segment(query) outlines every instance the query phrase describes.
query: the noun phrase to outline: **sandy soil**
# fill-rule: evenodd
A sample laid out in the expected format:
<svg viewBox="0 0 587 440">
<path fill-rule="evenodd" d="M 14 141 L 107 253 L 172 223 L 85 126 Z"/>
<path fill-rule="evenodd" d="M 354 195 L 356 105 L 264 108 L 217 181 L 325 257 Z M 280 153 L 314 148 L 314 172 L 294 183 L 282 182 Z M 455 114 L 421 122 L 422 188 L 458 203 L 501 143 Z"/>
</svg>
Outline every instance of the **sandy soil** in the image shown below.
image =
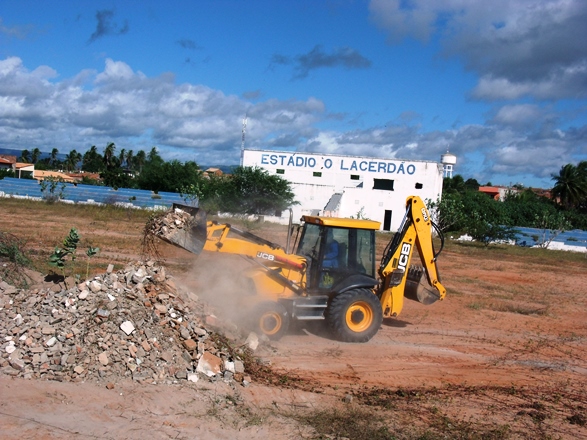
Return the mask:
<svg viewBox="0 0 587 440">
<path fill-rule="evenodd" d="M 507 259 L 489 249 L 484 257 L 448 251 L 442 255 L 440 266 L 448 294 L 445 301 L 426 306 L 408 300 L 399 319 L 385 321 L 378 334 L 367 344 L 344 344 L 328 338 L 319 325 L 294 327 L 282 340 L 265 344 L 256 353 L 280 375 L 282 387 L 271 387 L 260 383 L 232 388 L 223 382 L 168 385 L 145 385 L 129 382 L 117 383 L 113 390 L 91 383 L 34 382 L 0 375 L 0 428 L 3 439 L 161 438 L 315 438 L 312 429 L 293 420 L 299 411 L 342 405 L 359 405 L 389 417 L 392 428 L 433 426 L 438 413 L 453 424 L 468 423 L 486 430 L 507 426 L 507 433 L 502 438 L 587 438 L 587 295 L 587 260 L 550 265 L 535 257 Z M 202 277 L 210 276 L 209 268 L 221 265 L 221 256 L 199 256 L 194 269 L 174 276 L 198 299 L 204 299 Z M 165 256 L 184 268 L 194 257 L 167 248 Z M 219 317 L 230 306 L 230 296 L 215 288 Z M 231 263 L 216 277 L 225 277 L 240 264 Z M 479 438 L 464 431 L 463 438 Z"/>
</svg>

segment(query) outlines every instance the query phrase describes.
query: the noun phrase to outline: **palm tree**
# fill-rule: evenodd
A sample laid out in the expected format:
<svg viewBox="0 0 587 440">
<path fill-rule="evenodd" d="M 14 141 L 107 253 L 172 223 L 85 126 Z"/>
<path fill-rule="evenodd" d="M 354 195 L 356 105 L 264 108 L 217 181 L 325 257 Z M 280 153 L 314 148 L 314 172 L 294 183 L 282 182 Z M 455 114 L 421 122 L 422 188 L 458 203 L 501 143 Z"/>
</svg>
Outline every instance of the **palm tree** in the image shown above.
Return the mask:
<svg viewBox="0 0 587 440">
<path fill-rule="evenodd" d="M 570 164 L 564 165 L 560 170 L 558 175 L 552 174 L 552 178 L 555 182 L 551 193 L 553 198 L 557 198 L 560 204 L 568 209 L 579 205 L 583 202 L 587 196 L 587 180 L 584 173 L 582 172 L 583 168 L 587 168 L 587 164 L 581 163 L 581 168 Z"/>
<path fill-rule="evenodd" d="M 34 148 L 31 154 L 31 162 L 34 164 L 36 164 L 41 154 L 41 151 L 38 149 L 40 148 Z"/>
<path fill-rule="evenodd" d="M 127 168 L 132 170 L 133 166 L 133 162 L 134 156 L 133 150 L 128 150 L 126 153 L 126 158 L 125 156 L 126 164 Z"/>
<path fill-rule="evenodd" d="M 160 156 L 156 147 L 154 145 L 147 156 L 149 162 L 161 162 L 162 160 L 161 156 Z"/>
<path fill-rule="evenodd" d="M 25 149 L 23 151 L 22 149 L 20 160 L 25 163 L 30 163 L 30 154 L 29 150 Z"/>
<path fill-rule="evenodd" d="M 58 153 L 59 153 L 57 148 L 53 148 L 50 155 L 50 162 L 52 166 L 55 166 L 56 161 L 57 163 L 57 159 Z"/>
<path fill-rule="evenodd" d="M 106 165 L 106 167 L 110 167 L 112 164 L 116 147 L 114 143 L 110 142 L 107 146 L 104 151 L 103 158 Z"/>
<path fill-rule="evenodd" d="M 76 169 L 77 165 L 82 158 L 82 157 L 81 153 L 78 153 L 75 149 L 73 150 L 72 150 L 66 155 L 65 160 L 66 169 L 69 171 L 74 170 Z"/>
<path fill-rule="evenodd" d="M 126 156 L 126 151 L 123 147 L 120 151 L 120 152 L 118 157 L 120 166 L 121 168 L 125 160 Z"/>
<path fill-rule="evenodd" d="M 142 168 L 145 163 L 147 158 L 145 153 L 144 150 L 139 150 L 134 159 L 134 161 L 136 165 L 139 169 L 139 173 L 142 172 Z"/>
</svg>

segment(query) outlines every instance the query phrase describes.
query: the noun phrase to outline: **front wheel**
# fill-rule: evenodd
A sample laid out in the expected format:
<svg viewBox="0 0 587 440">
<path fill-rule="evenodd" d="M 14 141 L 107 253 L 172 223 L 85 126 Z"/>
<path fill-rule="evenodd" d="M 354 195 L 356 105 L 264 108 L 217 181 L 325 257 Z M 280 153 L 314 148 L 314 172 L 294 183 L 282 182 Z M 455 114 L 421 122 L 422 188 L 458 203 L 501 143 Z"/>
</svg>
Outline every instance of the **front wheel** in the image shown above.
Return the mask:
<svg viewBox="0 0 587 440">
<path fill-rule="evenodd" d="M 326 312 L 326 318 L 328 323 L 336 338 L 344 342 L 367 342 L 376 334 L 380 327 L 382 322 L 382 311 L 380 303 L 377 297 L 370 291 L 366 289 L 355 289 L 350 291 L 339 294 L 333 298 Z"/>
<path fill-rule="evenodd" d="M 258 304 L 254 309 L 252 315 L 252 329 L 257 333 L 266 335 L 269 339 L 276 340 L 280 339 L 288 330 L 290 322 L 290 317 L 284 306 L 276 302 L 269 301 Z"/>
</svg>

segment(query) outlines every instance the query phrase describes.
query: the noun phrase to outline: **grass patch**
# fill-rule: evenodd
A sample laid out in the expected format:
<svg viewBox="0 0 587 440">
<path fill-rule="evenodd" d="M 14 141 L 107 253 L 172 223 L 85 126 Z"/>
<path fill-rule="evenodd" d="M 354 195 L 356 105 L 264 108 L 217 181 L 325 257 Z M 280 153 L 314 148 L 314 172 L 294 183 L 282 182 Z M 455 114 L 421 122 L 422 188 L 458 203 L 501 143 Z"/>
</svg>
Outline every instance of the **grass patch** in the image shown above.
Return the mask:
<svg viewBox="0 0 587 440">
<path fill-rule="evenodd" d="M 24 249 L 26 244 L 24 240 L 20 239 L 14 235 L 0 231 L 0 278 L 10 284 L 21 287 L 26 286 L 28 279 L 24 270 L 31 266 L 31 260 Z"/>
<path fill-rule="evenodd" d="M 463 255 L 467 255 L 493 261 L 502 263 L 513 257 L 526 261 L 533 264 L 542 264 L 551 265 L 563 262 L 579 262 L 584 264 L 586 259 L 586 253 L 555 250 L 550 250 L 542 248 L 532 248 L 519 246 L 499 244 L 486 247 L 483 244 L 475 242 L 463 242 L 455 240 L 446 240 L 445 245 L 445 252 L 454 252 Z"/>
<path fill-rule="evenodd" d="M 490 310 L 513 313 L 524 315 L 530 315 L 543 316 L 548 314 L 548 307 L 540 307 L 540 308 L 529 306 L 523 305 L 509 304 L 500 303 L 496 304 L 491 304 Z"/>
<path fill-rule="evenodd" d="M 482 309 L 500 312 L 513 313 L 529 316 L 534 315 L 539 316 L 543 316 L 547 315 L 549 311 L 548 307 L 539 307 L 528 305 L 516 304 L 501 302 L 485 302 L 475 301 L 467 305 L 467 307 L 473 310 L 482 310 Z"/>
<path fill-rule="evenodd" d="M 297 414 L 292 417 L 299 422 L 312 427 L 321 439 L 333 438 L 337 439 L 346 438 L 354 440 L 394 440 L 398 438 L 385 426 L 383 417 L 377 415 L 371 410 L 363 409 L 356 407 L 350 407 L 341 409 L 331 408 L 309 412 L 304 414 Z"/>
</svg>

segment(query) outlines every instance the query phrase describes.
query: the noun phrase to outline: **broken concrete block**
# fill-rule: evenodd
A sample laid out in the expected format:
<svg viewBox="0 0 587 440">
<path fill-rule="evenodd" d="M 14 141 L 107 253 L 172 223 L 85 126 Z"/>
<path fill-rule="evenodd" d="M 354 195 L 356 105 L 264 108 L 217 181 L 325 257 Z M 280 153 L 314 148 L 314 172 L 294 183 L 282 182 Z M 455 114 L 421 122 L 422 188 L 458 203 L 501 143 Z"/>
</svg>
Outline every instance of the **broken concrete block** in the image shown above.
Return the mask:
<svg viewBox="0 0 587 440">
<path fill-rule="evenodd" d="M 259 340 L 257 335 L 253 332 L 250 332 L 245 342 L 245 346 L 246 344 L 251 350 L 255 351 L 257 348 L 259 344 Z"/>
<path fill-rule="evenodd" d="M 200 359 L 199 359 L 196 371 L 204 374 L 209 377 L 213 376 L 221 372 L 222 360 L 216 356 L 208 352 L 204 352 Z"/>
<path fill-rule="evenodd" d="M 109 361 L 108 354 L 105 352 L 103 352 L 99 354 L 98 359 L 100 363 L 104 366 L 108 365 Z"/>
<path fill-rule="evenodd" d="M 197 349 L 197 342 L 191 339 L 187 339 L 183 341 L 183 343 L 184 347 L 189 351 L 193 351 Z"/>
<path fill-rule="evenodd" d="M 125 321 L 120 325 L 120 329 L 127 335 L 129 335 L 134 332 L 135 328 L 132 322 L 130 321 Z"/>
<path fill-rule="evenodd" d="M 199 378 L 197 373 L 188 373 L 187 376 L 187 380 L 194 383 L 198 382 Z"/>
</svg>

